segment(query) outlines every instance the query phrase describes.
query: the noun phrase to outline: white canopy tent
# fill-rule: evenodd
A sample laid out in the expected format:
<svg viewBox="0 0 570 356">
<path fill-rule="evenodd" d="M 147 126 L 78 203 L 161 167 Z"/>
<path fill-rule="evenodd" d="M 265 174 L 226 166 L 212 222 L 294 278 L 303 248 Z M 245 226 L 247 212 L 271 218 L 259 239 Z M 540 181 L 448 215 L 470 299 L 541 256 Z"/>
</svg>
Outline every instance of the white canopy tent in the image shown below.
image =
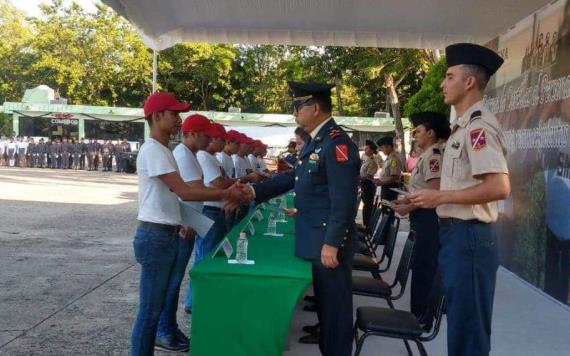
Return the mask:
<svg viewBox="0 0 570 356">
<path fill-rule="evenodd" d="M 102 0 L 137 27 L 149 47 L 160 50 L 184 41 L 220 43 L 310 45 L 417 48 L 429 48 L 440 49 L 453 42 L 485 42 L 505 31 L 522 19 L 552 1 L 549 0 L 331 0 Z"/>
</svg>

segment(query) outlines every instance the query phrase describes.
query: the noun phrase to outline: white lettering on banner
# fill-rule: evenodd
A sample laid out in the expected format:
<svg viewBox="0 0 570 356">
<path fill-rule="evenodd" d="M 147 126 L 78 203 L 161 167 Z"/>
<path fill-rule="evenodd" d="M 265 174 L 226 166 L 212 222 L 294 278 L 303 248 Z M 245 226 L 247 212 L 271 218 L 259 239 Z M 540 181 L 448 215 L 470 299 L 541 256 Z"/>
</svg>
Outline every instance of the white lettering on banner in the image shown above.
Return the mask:
<svg viewBox="0 0 570 356">
<path fill-rule="evenodd" d="M 55 118 L 51 119 L 51 121 L 52 124 L 73 125 L 78 125 L 78 119 L 64 119 Z"/>
<path fill-rule="evenodd" d="M 509 85 L 504 88 L 503 93 L 497 96 L 484 96 L 483 100 L 488 108 L 494 113 L 501 113 L 543 104 L 560 101 L 565 99 L 570 98 L 570 75 L 556 79 L 550 80 L 548 74 L 541 72 L 539 76 L 538 84 L 527 87 L 528 75 L 523 78 L 519 87 Z"/>
<path fill-rule="evenodd" d="M 564 148 L 569 147 L 570 137 L 570 125 L 562 125 L 560 126 L 548 126 L 536 128 L 504 131 L 504 134 L 509 151 L 514 151 L 520 149 L 534 149 L 557 148 Z"/>
</svg>

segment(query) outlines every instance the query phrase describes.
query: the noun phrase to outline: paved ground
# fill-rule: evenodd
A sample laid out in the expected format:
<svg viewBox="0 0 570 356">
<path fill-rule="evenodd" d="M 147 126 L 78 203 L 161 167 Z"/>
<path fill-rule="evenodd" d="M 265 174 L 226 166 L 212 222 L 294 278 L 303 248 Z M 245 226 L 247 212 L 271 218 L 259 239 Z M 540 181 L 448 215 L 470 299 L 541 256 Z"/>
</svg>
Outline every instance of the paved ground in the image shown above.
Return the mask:
<svg viewBox="0 0 570 356">
<path fill-rule="evenodd" d="M 127 355 L 131 325 L 136 308 L 139 270 L 134 260 L 131 246 L 136 214 L 136 176 L 112 173 L 61 171 L 34 169 L 11 169 L 0 167 L 0 355 Z M 570 310 L 538 292 L 504 270 L 499 271 L 494 321 L 493 355 L 535 355 L 546 356 L 570 355 Z M 288 356 L 318 355 L 316 346 L 299 344 L 295 341 L 302 334 L 300 328 L 317 320 L 315 315 L 301 311 L 299 306 L 292 322 Z M 376 337 L 366 344 L 362 355 L 406 355 L 402 342 Z M 426 344 L 430 355 L 445 355 L 445 323 L 437 340 Z M 385 306 L 384 302 L 368 298 L 355 297 L 355 306 L 372 305 Z M 190 321 L 181 311 L 178 319 L 185 332 Z M 407 293 L 395 306 L 407 309 L 409 302 Z M 399 254 L 405 234 L 401 234 L 397 250 Z M 386 279 L 391 282 L 393 276 L 388 272 Z"/>
</svg>

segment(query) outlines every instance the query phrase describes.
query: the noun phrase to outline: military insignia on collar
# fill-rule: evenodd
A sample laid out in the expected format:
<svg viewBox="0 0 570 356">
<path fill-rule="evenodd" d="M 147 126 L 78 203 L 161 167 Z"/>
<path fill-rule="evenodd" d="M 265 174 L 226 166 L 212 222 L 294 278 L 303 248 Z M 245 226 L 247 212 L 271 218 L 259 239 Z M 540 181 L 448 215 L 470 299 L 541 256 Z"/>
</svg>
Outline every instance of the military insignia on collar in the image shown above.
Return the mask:
<svg viewBox="0 0 570 356">
<path fill-rule="evenodd" d="M 486 132 L 484 128 L 479 128 L 470 131 L 471 147 L 472 145 L 473 150 L 479 150 L 485 147 L 486 147 Z"/>
<path fill-rule="evenodd" d="M 348 149 L 347 145 L 343 144 L 339 144 L 341 145 L 336 145 L 335 150 L 336 154 L 336 158 L 337 162 L 344 162 L 348 161 Z"/>
<path fill-rule="evenodd" d="M 310 160 L 313 161 L 318 161 L 319 159 L 319 155 L 316 153 L 311 153 L 309 157 Z"/>
<path fill-rule="evenodd" d="M 434 158 L 429 161 L 430 171 L 433 172 L 438 172 L 440 169 L 440 164 L 439 160 Z"/>
<path fill-rule="evenodd" d="M 460 147 L 460 143 L 457 141 L 453 141 L 451 145 L 452 148 L 457 149 Z"/>
<path fill-rule="evenodd" d="M 335 130 L 331 130 L 330 135 L 332 139 L 333 137 L 333 139 L 341 135 L 343 131 L 339 130 L 333 129 Z"/>
</svg>

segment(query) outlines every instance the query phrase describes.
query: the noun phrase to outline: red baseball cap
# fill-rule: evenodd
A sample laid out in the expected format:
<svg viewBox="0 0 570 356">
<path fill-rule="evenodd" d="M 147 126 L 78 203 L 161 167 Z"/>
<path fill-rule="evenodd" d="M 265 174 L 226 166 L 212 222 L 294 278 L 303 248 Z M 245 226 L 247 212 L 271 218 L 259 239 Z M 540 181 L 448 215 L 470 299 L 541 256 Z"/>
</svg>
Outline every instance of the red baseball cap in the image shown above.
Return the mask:
<svg viewBox="0 0 570 356">
<path fill-rule="evenodd" d="M 241 134 L 237 131 L 233 130 L 229 130 L 226 134 L 226 140 L 238 143 L 240 143 L 240 136 Z"/>
<path fill-rule="evenodd" d="M 209 137 L 216 138 L 222 138 L 226 139 L 226 131 L 223 125 L 222 125 L 218 123 L 212 123 L 212 126 L 208 133 L 207 133 Z"/>
<path fill-rule="evenodd" d="M 210 131 L 212 128 L 213 124 L 208 118 L 203 115 L 199 114 L 194 114 L 185 118 L 184 122 L 182 123 L 181 130 L 183 133 L 194 132 L 204 132 L 209 136 Z"/>
<path fill-rule="evenodd" d="M 173 94 L 166 92 L 156 92 L 148 96 L 144 104 L 144 114 L 146 118 L 154 113 L 166 110 L 169 110 L 177 112 L 185 112 L 191 109 L 191 105 L 183 102 L 179 102 Z"/>
</svg>

